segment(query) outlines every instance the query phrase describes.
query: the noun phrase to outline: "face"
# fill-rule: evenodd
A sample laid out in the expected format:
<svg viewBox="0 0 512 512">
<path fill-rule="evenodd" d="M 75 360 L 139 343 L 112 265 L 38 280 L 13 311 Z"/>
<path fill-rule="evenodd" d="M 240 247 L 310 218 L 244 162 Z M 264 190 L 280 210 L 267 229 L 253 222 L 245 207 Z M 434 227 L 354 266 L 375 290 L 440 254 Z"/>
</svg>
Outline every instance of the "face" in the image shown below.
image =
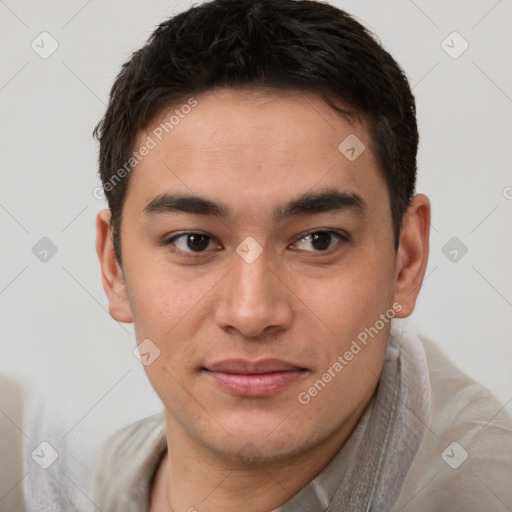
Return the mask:
<svg viewBox="0 0 512 512">
<path fill-rule="evenodd" d="M 145 340 L 153 361 L 145 367 L 148 378 L 165 406 L 168 429 L 179 432 L 192 442 L 225 457 L 234 457 L 249 446 L 259 459 L 283 458 L 314 446 L 343 429 L 358 414 L 374 392 L 383 361 L 392 316 L 402 316 L 411 309 L 410 300 L 396 290 L 404 254 L 394 250 L 388 191 L 371 148 L 368 129 L 363 122 L 350 122 L 332 110 L 317 95 L 295 92 L 266 93 L 220 89 L 196 96 L 193 108 L 180 109 L 179 123 L 161 130 L 177 107 L 165 112 L 137 139 L 137 148 L 147 145 L 149 136 L 155 144 L 132 172 L 124 204 L 121 230 L 123 270 L 114 299 L 111 291 L 111 312 L 119 321 L 134 321 L 138 344 Z"/>
</svg>

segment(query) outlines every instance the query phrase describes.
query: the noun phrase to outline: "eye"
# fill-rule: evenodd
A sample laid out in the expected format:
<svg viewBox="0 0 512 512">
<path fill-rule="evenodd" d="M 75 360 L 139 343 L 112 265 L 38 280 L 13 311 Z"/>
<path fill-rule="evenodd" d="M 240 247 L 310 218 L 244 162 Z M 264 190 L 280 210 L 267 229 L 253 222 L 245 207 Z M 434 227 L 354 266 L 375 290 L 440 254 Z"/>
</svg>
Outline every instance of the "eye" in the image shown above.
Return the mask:
<svg viewBox="0 0 512 512">
<path fill-rule="evenodd" d="M 329 250 L 334 246 L 338 244 L 340 240 L 343 241 L 348 241 L 348 237 L 345 235 L 336 231 L 330 230 L 318 230 L 307 234 L 292 245 L 299 246 L 294 249 L 309 251 L 307 252 L 325 252 Z M 313 247 L 313 251 L 307 248 L 309 244 Z M 335 242 L 337 238 L 338 242 Z"/>
<path fill-rule="evenodd" d="M 166 241 L 166 245 L 173 245 L 180 251 L 188 253 L 200 253 L 205 251 L 214 240 L 206 234 L 193 232 L 183 233 L 172 237 Z M 219 244 L 217 243 L 216 247 L 220 248 Z"/>
</svg>

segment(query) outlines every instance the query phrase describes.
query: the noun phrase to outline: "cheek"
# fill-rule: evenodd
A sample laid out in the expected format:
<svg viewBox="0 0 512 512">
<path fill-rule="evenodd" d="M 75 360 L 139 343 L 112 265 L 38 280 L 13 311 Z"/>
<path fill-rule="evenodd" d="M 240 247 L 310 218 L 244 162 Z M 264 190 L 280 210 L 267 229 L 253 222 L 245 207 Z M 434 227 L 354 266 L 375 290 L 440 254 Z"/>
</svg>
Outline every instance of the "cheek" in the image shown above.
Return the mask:
<svg viewBox="0 0 512 512">
<path fill-rule="evenodd" d="M 306 277 L 295 283 L 298 297 L 303 298 L 304 314 L 316 319 L 313 323 L 321 324 L 330 338 L 341 340 L 350 340 L 362 330 L 375 322 L 390 306 L 393 296 L 393 273 L 373 257 L 358 258 L 354 257 L 352 261 L 346 261 L 337 268 L 328 270 L 323 278 L 310 279 Z"/>
<path fill-rule="evenodd" d="M 133 315 L 135 326 L 141 336 L 153 336 L 164 342 L 175 330 L 179 330 L 183 322 L 190 322 L 190 318 L 197 316 L 199 310 L 198 306 L 207 292 L 212 288 L 215 282 L 212 275 L 193 276 L 188 270 L 176 271 L 168 263 L 135 265 L 131 268 L 128 291 L 128 297 Z"/>
<path fill-rule="evenodd" d="M 201 338 L 199 331 L 207 322 L 207 316 L 211 314 L 211 308 L 207 307 L 208 296 L 218 279 L 213 273 L 205 273 L 201 276 L 192 276 L 190 271 L 182 270 L 181 275 L 167 263 L 163 264 L 140 265 L 140 272 L 134 272 L 135 265 L 131 266 L 128 294 L 133 316 L 136 339 L 138 343 L 148 339 L 158 347 L 159 353 L 156 363 L 145 367 L 146 372 L 155 389 L 159 387 L 170 389 L 176 386 L 173 376 L 181 382 L 186 374 L 193 373 L 199 361 L 198 351 L 202 348 L 193 341 Z"/>
</svg>

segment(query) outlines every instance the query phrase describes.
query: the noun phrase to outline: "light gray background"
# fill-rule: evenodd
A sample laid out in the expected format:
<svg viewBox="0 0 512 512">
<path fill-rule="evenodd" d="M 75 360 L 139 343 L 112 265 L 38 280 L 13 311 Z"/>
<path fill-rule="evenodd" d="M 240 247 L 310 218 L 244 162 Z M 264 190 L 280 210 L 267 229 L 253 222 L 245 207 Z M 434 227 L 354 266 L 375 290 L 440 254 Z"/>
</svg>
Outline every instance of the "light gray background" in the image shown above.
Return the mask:
<svg viewBox="0 0 512 512">
<path fill-rule="evenodd" d="M 94 218 L 105 203 L 92 195 L 97 185 L 97 146 L 90 134 L 104 112 L 110 87 L 123 62 L 140 46 L 163 19 L 192 5 L 190 1 L 44 1 L 0 0 L 0 70 L 1 162 L 0 217 L 2 236 L 0 275 L 0 510 L 18 511 L 24 473 L 20 460 L 44 439 L 33 433 L 30 419 L 36 405 L 45 404 L 37 414 L 40 420 L 50 418 L 64 434 L 72 431 L 77 441 L 76 458 L 121 426 L 161 409 L 133 352 L 135 345 L 132 326 L 117 323 L 109 317 L 94 246 Z M 512 40 L 510 0 L 458 1 L 336 1 L 370 27 L 407 72 L 416 96 L 421 137 L 418 192 L 426 193 L 432 200 L 431 252 L 427 275 L 412 321 L 420 333 L 436 341 L 458 366 L 489 388 L 509 411 L 512 398 L 512 353 L 510 335 L 512 324 L 512 239 L 510 229 L 512 202 L 511 147 Z M 30 46 L 46 30 L 58 43 L 58 49 L 44 60 Z M 58 252 L 44 264 L 31 251 L 42 237 L 47 237 L 57 246 Z M 456 236 L 469 250 L 454 263 L 443 252 L 444 245 Z M 456 30 L 470 46 L 455 60 L 444 51 L 442 41 L 456 53 L 463 41 L 448 35 Z"/>
</svg>

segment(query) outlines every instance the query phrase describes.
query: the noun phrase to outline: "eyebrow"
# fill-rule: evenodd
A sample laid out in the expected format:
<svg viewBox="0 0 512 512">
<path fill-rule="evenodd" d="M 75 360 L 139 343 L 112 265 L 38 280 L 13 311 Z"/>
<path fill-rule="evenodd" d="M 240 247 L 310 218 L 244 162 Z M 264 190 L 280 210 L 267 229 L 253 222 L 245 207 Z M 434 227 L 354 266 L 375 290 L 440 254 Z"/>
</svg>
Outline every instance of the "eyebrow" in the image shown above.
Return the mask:
<svg viewBox="0 0 512 512">
<path fill-rule="evenodd" d="M 328 212 L 352 211 L 360 216 L 364 215 L 367 204 L 358 194 L 337 189 L 330 188 L 317 192 L 308 192 L 284 204 L 277 206 L 273 212 L 273 221 L 278 222 L 291 217 L 301 215 L 311 215 Z M 171 194 L 160 194 L 144 207 L 144 212 L 149 215 L 180 212 L 194 214 L 214 216 L 223 219 L 232 218 L 231 209 L 226 204 L 218 202 L 196 195 L 173 193 Z"/>
</svg>

